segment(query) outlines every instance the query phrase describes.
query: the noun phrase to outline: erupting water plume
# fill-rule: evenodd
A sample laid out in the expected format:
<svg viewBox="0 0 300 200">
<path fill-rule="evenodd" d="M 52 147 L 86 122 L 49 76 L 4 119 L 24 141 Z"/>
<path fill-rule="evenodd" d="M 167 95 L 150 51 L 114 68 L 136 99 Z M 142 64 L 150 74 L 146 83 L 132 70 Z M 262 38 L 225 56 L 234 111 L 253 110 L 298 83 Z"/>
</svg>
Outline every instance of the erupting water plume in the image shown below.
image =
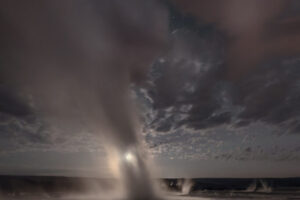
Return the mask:
<svg viewBox="0 0 300 200">
<path fill-rule="evenodd" d="M 3 67 L 5 74 L 3 79 L 5 83 L 30 96 L 36 112 L 55 124 L 73 131 L 87 126 L 93 132 L 100 135 L 102 139 L 106 140 L 108 157 L 117 155 L 119 161 L 115 164 L 122 175 L 128 196 L 132 199 L 153 198 L 153 193 L 147 168 L 140 149 L 139 138 L 135 126 L 136 122 L 129 95 L 129 84 L 138 83 L 144 79 L 148 67 L 159 54 L 165 43 L 167 30 L 167 15 L 164 8 L 155 1 L 151 0 L 142 1 L 138 0 L 123 1 L 117 0 L 91 0 L 87 1 L 71 0 L 64 1 L 56 0 L 47 1 L 33 0 L 28 1 L 2 0 L 0 6 L 2 32 L 0 41 L 9 49 L 1 49 L 4 53 Z"/>
</svg>

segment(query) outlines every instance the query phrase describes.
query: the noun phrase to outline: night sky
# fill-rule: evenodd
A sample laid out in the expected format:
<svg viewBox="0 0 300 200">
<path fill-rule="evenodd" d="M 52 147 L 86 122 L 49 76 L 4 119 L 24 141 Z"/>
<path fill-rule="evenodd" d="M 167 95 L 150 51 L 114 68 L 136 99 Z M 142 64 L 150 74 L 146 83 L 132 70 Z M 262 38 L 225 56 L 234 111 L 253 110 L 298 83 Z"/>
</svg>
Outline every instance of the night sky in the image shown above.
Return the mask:
<svg viewBox="0 0 300 200">
<path fill-rule="evenodd" d="M 298 1 L 265 1 L 261 3 L 257 0 L 251 2 L 244 0 L 239 3 L 235 0 L 230 0 L 227 7 L 222 6 L 218 0 L 208 1 L 174 1 L 158 1 L 167 14 L 167 39 L 161 51 L 151 62 L 143 81 L 135 80 L 130 84 L 130 96 L 136 105 L 141 128 L 140 134 L 155 168 L 156 177 L 293 177 L 300 176 L 300 86 L 300 5 Z M 19 53 L 15 53 L 21 33 L 8 19 L 6 10 L 0 8 L 1 17 L 0 24 L 7 31 L 1 34 L 0 69 L 0 174 L 54 175 L 75 176 L 91 176 L 110 177 L 103 145 L 104 141 L 87 126 L 61 120 L 59 126 L 49 122 L 48 117 L 40 113 L 44 110 L 39 108 L 39 99 L 25 87 L 14 87 L 22 83 L 22 60 Z M 139 26 L 141 35 L 123 30 L 126 24 L 112 24 L 119 27 L 114 31 L 121 35 L 121 40 L 129 41 L 129 44 L 149 46 L 153 41 L 146 33 L 152 34 L 151 29 L 145 28 L 149 22 L 143 21 L 145 25 Z M 56 93 L 62 90 L 42 91 L 48 93 L 42 98 L 60 98 Z M 64 45 L 57 41 L 57 45 L 52 45 L 53 51 L 64 51 Z M 242 14 L 249 6 L 258 12 L 255 14 Z M 63 56 L 77 57 L 81 55 L 74 51 Z M 21 75 L 12 78 L 15 71 L 21 71 Z M 139 49 L 130 49 L 136 57 Z M 122 44 L 124 52 L 131 47 Z M 228 10 L 235 15 L 228 18 Z M 123 59 L 116 53 L 115 60 Z M 101 38 L 99 42 L 100 46 L 106 39 Z M 72 117 L 76 118 L 76 112 L 71 111 Z M 98 36 L 86 34 L 96 40 Z M 52 77 L 51 82 L 55 85 L 56 79 Z M 129 8 L 124 8 L 128 12 L 134 12 Z M 120 97 L 112 95 L 108 99 Z M 101 7 L 101 1 L 95 5 Z M 5 0 L 0 6 L 6 5 Z M 27 27 L 25 22 L 21 27 Z M 120 60 L 118 65 L 124 64 Z M 115 81 L 112 77 L 111 84 Z M 100 15 L 105 19 L 106 15 Z"/>
</svg>

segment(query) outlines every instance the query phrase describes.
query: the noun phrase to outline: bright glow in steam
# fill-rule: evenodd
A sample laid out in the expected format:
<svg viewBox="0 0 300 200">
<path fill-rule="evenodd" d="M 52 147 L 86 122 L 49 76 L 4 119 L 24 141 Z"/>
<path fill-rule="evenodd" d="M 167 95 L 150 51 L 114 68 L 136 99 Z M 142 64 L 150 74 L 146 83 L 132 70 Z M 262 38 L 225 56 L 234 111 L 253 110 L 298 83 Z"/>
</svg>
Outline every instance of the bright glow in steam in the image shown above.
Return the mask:
<svg viewBox="0 0 300 200">
<path fill-rule="evenodd" d="M 135 156 L 131 153 L 129 152 L 125 154 L 125 158 L 127 162 L 133 163 L 135 160 Z"/>
</svg>

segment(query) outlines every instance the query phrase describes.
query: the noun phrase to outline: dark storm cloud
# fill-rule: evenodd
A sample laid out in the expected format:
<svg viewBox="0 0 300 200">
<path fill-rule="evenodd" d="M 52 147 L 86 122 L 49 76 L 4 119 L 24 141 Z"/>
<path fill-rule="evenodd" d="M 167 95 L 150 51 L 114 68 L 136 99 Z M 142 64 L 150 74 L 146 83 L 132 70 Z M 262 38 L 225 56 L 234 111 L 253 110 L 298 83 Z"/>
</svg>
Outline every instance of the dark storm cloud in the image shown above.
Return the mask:
<svg viewBox="0 0 300 200">
<path fill-rule="evenodd" d="M 288 61 L 277 60 L 266 65 L 255 72 L 246 78 L 238 84 L 240 96 L 239 102 L 246 108 L 240 117 L 247 120 L 261 120 L 269 123 L 278 124 L 287 120 L 298 120 L 300 114 L 299 109 L 300 92 L 297 86 L 300 75 L 300 71 L 299 69 L 300 63 L 298 59 L 291 59 Z"/>
<path fill-rule="evenodd" d="M 23 117 L 27 116 L 31 114 L 31 109 L 26 100 L 26 98 L 22 98 L 21 96 L 16 94 L 16 92 L 14 92 L 3 85 L 0 85 L 0 111 L 4 113 L 9 114 L 14 116 Z"/>
<path fill-rule="evenodd" d="M 234 44 L 228 37 L 226 31 L 235 31 L 240 34 L 256 25 L 252 23 L 243 25 L 244 20 L 259 20 L 257 29 L 249 34 L 254 34 L 263 30 L 266 39 L 280 33 L 279 29 L 273 33 L 267 33 L 266 25 L 280 22 L 272 20 L 277 14 L 283 16 L 280 20 L 287 17 L 287 10 L 293 9 L 280 1 L 276 1 L 271 7 L 266 6 L 271 2 L 264 1 L 264 3 L 254 2 L 258 8 L 258 13 L 251 13 L 239 22 L 241 26 L 236 27 L 238 22 L 228 19 L 228 23 L 220 18 L 209 21 L 213 16 L 228 11 L 212 12 L 216 3 L 205 1 L 198 1 L 192 2 L 178 1 L 179 5 L 194 5 L 190 9 L 202 9 L 203 13 L 198 13 L 181 14 L 182 10 L 190 10 L 184 7 L 171 8 L 170 24 L 171 30 L 170 36 L 172 44 L 169 48 L 167 54 L 159 59 L 154 66 L 149 76 L 149 84 L 145 87 L 147 91 L 146 98 L 150 99 L 150 107 L 154 110 L 148 118 L 147 126 L 161 132 L 173 131 L 183 126 L 201 130 L 227 124 L 236 128 L 247 126 L 258 121 L 284 128 L 287 132 L 294 133 L 298 131 L 300 114 L 299 110 L 300 94 L 299 86 L 300 72 L 300 61 L 295 54 L 297 49 L 289 51 L 282 50 L 276 57 L 263 54 L 258 57 L 252 57 L 251 52 L 255 52 L 260 46 L 250 49 L 246 44 L 240 47 L 242 52 L 232 53 L 231 49 Z M 281 37 L 287 40 L 294 39 L 287 32 L 295 35 L 299 27 L 296 20 L 294 24 L 289 23 L 290 27 L 283 27 Z M 241 58 L 243 62 L 236 66 L 228 62 L 228 54 L 232 54 L 237 60 Z M 245 9 L 246 1 L 242 3 L 231 1 L 241 10 Z M 234 74 L 241 74 L 235 78 L 227 76 L 228 72 Z M 204 11 L 208 5 L 212 6 L 211 10 Z M 294 13 L 287 19 L 295 19 Z M 271 55 L 273 51 L 266 50 L 266 53 Z M 195 14 L 198 18 L 194 18 L 190 14 Z M 275 39 L 271 45 L 276 45 Z M 267 9 L 266 14 L 261 10 Z M 212 23 L 207 25 L 207 21 Z M 240 55 L 244 53 L 246 57 Z M 221 7 L 217 9 L 225 9 Z"/>
<path fill-rule="evenodd" d="M 151 79 L 149 84 L 148 93 L 153 102 L 153 108 L 158 110 L 157 117 L 169 116 L 163 119 L 165 122 L 159 124 L 159 129 L 165 129 L 169 127 L 166 123 L 173 123 L 175 126 L 182 124 L 203 123 L 203 120 L 209 117 L 213 111 L 219 108 L 218 99 L 214 97 L 215 83 L 218 82 L 218 75 L 220 72 L 221 57 L 220 59 L 220 52 L 214 51 L 220 47 L 221 52 L 222 47 L 218 42 L 217 34 L 213 34 L 208 38 L 204 38 L 188 30 L 174 30 L 171 36 L 173 45 L 167 55 L 163 57 L 154 65 L 150 75 Z M 226 120 L 225 114 L 221 116 L 216 116 L 213 118 L 220 121 Z M 213 123 L 214 119 L 205 123 Z M 183 116 L 187 114 L 188 119 Z M 175 125 L 174 122 L 180 123 Z"/>
</svg>

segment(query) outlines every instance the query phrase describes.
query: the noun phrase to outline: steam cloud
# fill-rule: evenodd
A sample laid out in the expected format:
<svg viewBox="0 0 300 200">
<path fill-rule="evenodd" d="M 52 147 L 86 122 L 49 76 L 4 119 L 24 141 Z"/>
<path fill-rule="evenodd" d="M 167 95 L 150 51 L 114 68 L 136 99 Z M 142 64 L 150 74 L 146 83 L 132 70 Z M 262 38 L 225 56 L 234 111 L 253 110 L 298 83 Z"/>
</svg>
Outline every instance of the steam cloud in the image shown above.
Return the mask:
<svg viewBox="0 0 300 200">
<path fill-rule="evenodd" d="M 112 146 L 123 152 L 130 148 L 138 148 L 139 139 L 136 131 L 135 118 L 128 91 L 130 83 L 140 83 L 144 78 L 148 67 L 164 46 L 166 40 L 167 26 L 167 15 L 164 9 L 156 2 L 151 0 L 143 1 L 136 0 L 124 1 L 118 0 L 86 1 L 72 0 L 62 1 L 58 0 L 44 1 L 35 0 L 23 1 L 8 0 L 0 2 L 1 22 L 2 31 L 1 36 L 3 60 L 1 68 L 2 81 L 8 86 L 22 92 L 23 97 L 29 94 L 34 111 L 58 125 L 62 126 L 75 125 L 79 128 L 83 126 L 107 139 Z M 136 149 L 136 157 L 140 172 L 137 176 L 129 166 L 123 166 L 131 197 L 139 198 L 143 195 L 151 197 L 151 187 L 147 179 L 148 174 L 138 149 Z"/>
</svg>

